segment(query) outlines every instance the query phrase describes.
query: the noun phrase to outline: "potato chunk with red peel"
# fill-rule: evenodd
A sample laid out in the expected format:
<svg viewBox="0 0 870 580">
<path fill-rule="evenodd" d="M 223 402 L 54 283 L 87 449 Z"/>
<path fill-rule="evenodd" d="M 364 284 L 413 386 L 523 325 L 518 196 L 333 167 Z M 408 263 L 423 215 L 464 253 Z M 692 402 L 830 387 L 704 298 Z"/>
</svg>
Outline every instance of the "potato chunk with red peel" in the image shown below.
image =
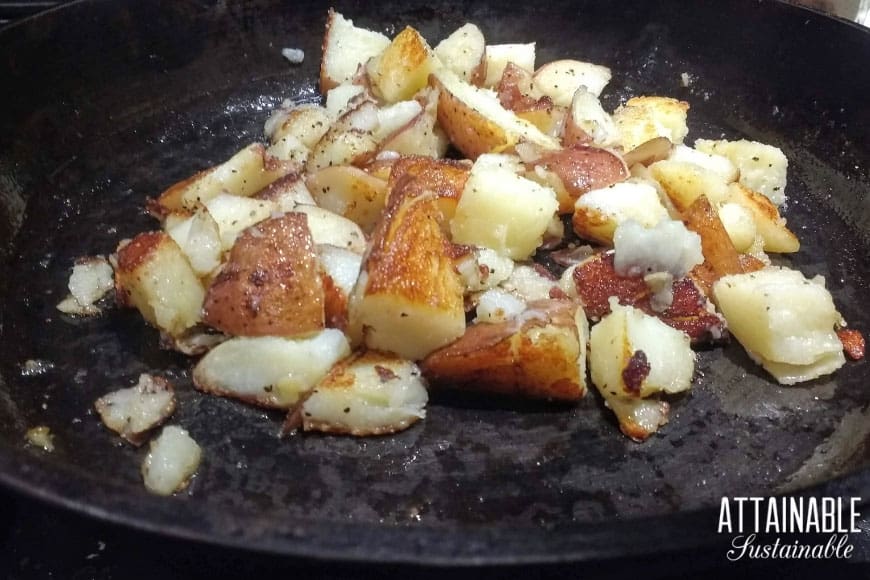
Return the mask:
<svg viewBox="0 0 870 580">
<path fill-rule="evenodd" d="M 228 261 L 208 290 L 203 309 L 203 322 L 228 334 L 239 336 L 298 336 L 318 331 L 324 327 L 324 289 L 315 247 L 304 214 L 292 212 L 260 223 L 243 232 L 233 247 Z"/>
<path fill-rule="evenodd" d="M 371 58 L 379 54 L 389 46 L 390 40 L 382 34 L 355 26 L 352 20 L 347 19 L 341 14 L 330 9 L 328 15 L 322 47 L 323 54 L 320 71 L 320 91 L 323 95 L 330 89 L 353 78 L 361 64 L 365 63 Z"/>
<path fill-rule="evenodd" d="M 532 301 L 523 313 L 513 319 L 499 323 L 482 323 L 469 326 L 461 338 L 429 355 L 421 364 L 425 376 L 435 385 L 439 386 L 563 401 L 576 401 L 583 397 L 586 391 L 584 368 L 586 339 L 581 333 L 575 314 L 580 307 L 575 303 L 565 300 Z M 581 315 L 583 324 L 586 316 Z"/>
<path fill-rule="evenodd" d="M 302 404 L 302 430 L 363 436 L 383 435 L 403 431 L 421 419 L 425 418 L 425 406 L 428 400 L 425 380 L 416 364 L 410 361 L 372 351 L 353 355 L 337 364 L 314 388 Z"/>
<path fill-rule="evenodd" d="M 662 312 L 656 312 L 651 305 L 654 292 L 642 277 L 623 277 L 616 274 L 613 251 L 590 257 L 573 268 L 568 295 L 576 294 L 584 305 L 587 315 L 593 320 L 598 320 L 610 312 L 610 296 L 616 297 L 620 304 L 634 306 L 646 313 L 657 317 L 672 327 L 687 333 L 695 344 L 720 340 L 725 332 L 725 323 L 715 312 L 710 302 L 691 278 L 682 278 L 674 281 L 672 287 L 673 298 L 670 306 Z"/>
<path fill-rule="evenodd" d="M 387 102 L 392 103 L 408 99 L 427 84 L 429 75 L 433 68 L 434 62 L 431 49 L 426 41 L 417 30 L 409 26 L 399 33 L 385 50 L 368 62 L 366 66 L 373 92 Z"/>
<path fill-rule="evenodd" d="M 523 44 L 515 43 L 509 44 L 485 45 L 485 67 L 484 86 L 492 87 L 498 84 L 503 75 L 503 71 L 510 63 L 530 73 L 535 72 L 536 44 L 534 42 Z"/>
<path fill-rule="evenodd" d="M 660 320 L 633 307 L 621 305 L 613 298 L 610 313 L 591 329 L 590 337 L 589 360 L 592 381 L 616 413 L 623 431 L 633 439 L 642 440 L 655 431 L 666 417 L 663 412 L 637 415 L 638 408 L 629 402 L 636 399 L 642 399 L 661 392 L 668 393 L 681 392 L 690 389 L 694 370 L 694 354 L 691 349 L 688 335 L 669 326 Z"/>
<path fill-rule="evenodd" d="M 469 158 L 474 159 L 485 153 L 506 151 L 514 147 L 518 142 L 527 141 L 547 150 L 559 150 L 560 144 L 556 139 L 544 134 L 533 124 L 517 117 L 514 113 L 504 108 L 493 91 L 478 88 L 462 81 L 449 71 L 439 70 L 430 77 L 430 84 L 440 90 L 437 113 L 438 121 L 453 145 Z"/>
<path fill-rule="evenodd" d="M 556 60 L 541 66 L 534 74 L 534 87 L 540 94 L 551 98 L 556 105 L 567 106 L 571 105 L 575 92 L 582 87 L 597 98 L 611 79 L 611 72 L 609 68 L 591 63 L 574 60 Z"/>
<path fill-rule="evenodd" d="M 842 323 L 842 318 L 821 278 L 808 280 L 799 271 L 772 267 L 755 272 L 726 276 L 714 284 L 713 291 L 718 305 L 728 322 L 730 330 L 751 356 L 781 383 L 788 385 L 813 379 L 832 372 L 844 364 L 843 346 L 834 328 Z"/>
<path fill-rule="evenodd" d="M 331 166 L 309 175 L 306 185 L 319 206 L 353 221 L 365 232 L 371 232 L 379 219 L 385 205 L 387 186 L 386 182 L 358 168 L 350 166 Z"/>
<path fill-rule="evenodd" d="M 349 304 L 350 331 L 356 343 L 363 343 L 370 349 L 391 352 L 411 360 L 420 360 L 433 350 L 454 340 L 463 333 L 465 325 L 463 286 L 449 253 L 449 243 L 442 232 L 437 200 L 432 194 L 413 197 L 397 196 L 391 199 L 383 218 L 373 234 L 370 248 Z"/>
<path fill-rule="evenodd" d="M 199 279 L 182 251 L 169 235 L 163 232 L 149 232 L 137 235 L 132 241 L 119 247 L 117 254 L 117 267 L 115 271 L 116 295 L 119 303 L 137 308 L 146 321 L 172 336 L 178 336 L 199 322 L 205 291 Z"/>
<path fill-rule="evenodd" d="M 435 56 L 440 60 L 442 64 L 466 82 L 476 85 L 481 85 L 486 76 L 485 41 L 484 36 L 479 27 L 471 23 L 466 23 L 440 42 L 434 49 Z"/>
<path fill-rule="evenodd" d="M 205 170 L 172 186 L 163 192 L 158 199 L 150 204 L 151 211 L 162 216 L 170 212 L 184 210 L 195 210 L 198 204 L 205 203 L 220 194 L 225 193 L 245 197 L 251 196 L 279 178 L 300 168 L 292 163 L 283 162 L 272 157 L 261 144 L 255 143 L 244 148 L 224 163 Z"/>
<path fill-rule="evenodd" d="M 235 398 L 248 403 L 268 408 L 288 409 L 295 403 L 329 372 L 333 365 L 350 354 L 349 344 L 345 336 L 340 330 L 328 328 L 308 337 L 291 339 L 279 337 L 235 337 L 224 342 L 212 349 L 198 362 L 193 371 L 194 386 L 199 390 L 221 396 Z"/>
<path fill-rule="evenodd" d="M 390 195 L 417 196 L 425 194 L 434 195 L 437 199 L 438 205 L 444 220 L 452 219 L 470 173 L 470 166 L 469 162 L 444 159 L 436 159 L 420 156 L 411 156 L 398 159 L 394 164 L 389 176 L 388 189 Z"/>
<path fill-rule="evenodd" d="M 562 187 L 556 189 L 560 204 L 560 213 L 571 213 L 578 198 L 590 191 L 605 188 L 613 184 L 623 181 L 629 177 L 629 172 L 623 161 L 615 154 L 607 150 L 594 147 L 578 146 L 555 152 L 548 152 L 534 162 L 526 165 L 531 172 L 539 168 L 552 172 L 558 177 Z"/>
</svg>

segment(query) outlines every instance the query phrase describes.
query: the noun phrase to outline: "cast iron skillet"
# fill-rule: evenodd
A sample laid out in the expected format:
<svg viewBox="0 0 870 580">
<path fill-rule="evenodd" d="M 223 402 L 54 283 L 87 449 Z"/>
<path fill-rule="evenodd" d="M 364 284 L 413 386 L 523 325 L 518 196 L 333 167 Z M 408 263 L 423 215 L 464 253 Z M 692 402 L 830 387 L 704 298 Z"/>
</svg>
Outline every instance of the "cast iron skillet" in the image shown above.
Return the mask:
<svg viewBox="0 0 870 580">
<path fill-rule="evenodd" d="M 866 363 L 850 363 L 834 377 L 793 388 L 777 388 L 750 363 L 738 345 L 700 354 L 696 385 L 689 395 L 674 401 L 671 422 L 643 446 L 624 438 L 594 392 L 575 408 L 435 395 L 425 422 L 397 436 L 364 440 L 306 435 L 278 441 L 279 416 L 192 391 L 185 358 L 157 349 L 157 336 L 131 312 L 111 310 L 101 318 L 75 321 L 56 312 L 73 259 L 83 254 L 112 252 L 118 240 L 155 225 L 142 211 L 145 198 L 259 138 L 267 112 L 284 98 L 313 101 L 326 4 L 315 2 L 171 0 L 165 2 L 79 2 L 0 31 L 0 240 L 5 251 L 0 303 L 0 481 L 14 489 L 88 514 L 169 535 L 287 554 L 362 560 L 445 563 L 558 561 L 613 557 L 694 546 L 713 540 L 720 497 L 790 492 L 869 497 L 866 445 L 870 428 Z M 689 100 L 691 137 L 754 138 L 781 146 L 791 160 L 787 217 L 805 245 L 789 262 L 809 275 L 824 274 L 843 314 L 857 329 L 870 330 L 866 302 L 870 285 L 868 180 L 870 108 L 870 34 L 858 27 L 778 3 L 646 0 L 611 2 L 477 2 L 461 7 L 437 0 L 335 3 L 335 7 L 362 24 L 393 34 L 409 23 L 434 42 L 468 19 L 481 25 L 490 42 L 538 41 L 539 63 L 566 55 L 609 65 L 615 76 L 604 102 L 611 108 L 630 95 L 656 92 Z M 143 451 L 125 446 L 103 428 L 90 410 L 97 396 L 130 383 L 143 371 L 158 371 L 178 380 L 180 404 L 172 422 L 186 427 L 204 448 L 205 461 L 185 496 L 162 500 L 145 493 L 138 470 Z M 26 427 L 47 424 L 56 435 L 56 451 L 49 455 L 23 444 Z M 290 66 L 279 54 L 285 46 L 303 48 L 307 56 L 301 67 Z M 50 362 L 41 375 L 21 371 L 28 358 Z M 684 71 L 694 80 L 687 89 L 679 83 Z"/>
</svg>

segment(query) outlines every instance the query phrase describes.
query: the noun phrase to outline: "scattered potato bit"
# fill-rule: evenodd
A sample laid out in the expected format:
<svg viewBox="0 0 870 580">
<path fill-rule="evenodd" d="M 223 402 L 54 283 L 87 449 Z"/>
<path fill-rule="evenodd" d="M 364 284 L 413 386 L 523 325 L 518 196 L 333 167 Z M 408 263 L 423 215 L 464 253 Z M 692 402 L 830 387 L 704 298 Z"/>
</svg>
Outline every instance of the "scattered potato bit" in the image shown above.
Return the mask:
<svg viewBox="0 0 870 580">
<path fill-rule="evenodd" d="M 500 255 L 492 249 L 480 247 L 476 247 L 473 251 L 457 263 L 456 268 L 464 283 L 467 292 L 476 292 L 488 290 L 497 286 L 511 275 L 515 266 L 513 260 Z"/>
<path fill-rule="evenodd" d="M 468 327 L 460 339 L 428 355 L 421 365 L 425 376 L 438 386 L 562 401 L 577 401 L 586 394 L 585 369 L 581 360 L 585 355 L 585 336 L 580 338 L 585 315 L 574 316 L 580 306 L 568 300 L 532 301 L 521 315 L 505 322 L 490 324 L 474 324 Z"/>
<path fill-rule="evenodd" d="M 329 370 L 335 363 L 350 354 L 350 347 L 343 333 L 336 329 L 326 329 L 307 338 L 289 339 L 277 337 L 235 337 L 215 347 L 198 362 L 193 371 L 194 385 L 200 390 L 222 396 L 236 398 L 249 403 L 271 408 L 287 409 L 312 388 Z"/>
<path fill-rule="evenodd" d="M 113 269 L 105 258 L 98 256 L 81 258 L 76 261 L 69 279 L 68 286 L 70 294 L 57 305 L 58 310 L 66 314 L 83 315 L 98 315 L 102 311 L 94 303 L 100 299 L 114 287 Z"/>
<path fill-rule="evenodd" d="M 496 86 L 502 77 L 505 67 L 510 63 L 529 72 L 535 72 L 536 47 L 534 42 L 525 44 L 511 44 L 485 45 L 485 79 L 482 85 L 489 87 Z"/>
<path fill-rule="evenodd" d="M 306 335 L 321 330 L 325 323 L 323 282 L 317 255 L 306 215 L 298 212 L 292 212 L 260 222 L 244 231 L 233 246 L 228 261 L 208 289 L 202 309 L 204 323 L 227 334 L 238 336 L 281 336 L 288 337 Z"/>
<path fill-rule="evenodd" d="M 641 441 L 653 433 L 667 416 L 659 410 L 650 421 L 640 421 L 630 412 L 635 410 L 631 405 L 625 406 L 621 402 L 650 396 L 662 392 L 671 394 L 687 390 L 691 387 L 695 360 L 688 335 L 633 307 L 621 305 L 612 297 L 610 306 L 611 312 L 592 328 L 590 336 L 589 359 L 592 381 L 618 416 L 622 431 L 633 439 Z"/>
<path fill-rule="evenodd" d="M 189 356 L 198 356 L 204 354 L 230 337 L 213 330 L 203 325 L 197 325 L 178 336 L 172 336 L 165 333 L 161 333 L 160 340 L 160 347 L 167 350 L 174 350 Z"/>
<path fill-rule="evenodd" d="M 167 496 L 184 489 L 199 467 L 202 456 L 202 450 L 185 429 L 175 426 L 168 426 L 163 428 L 159 437 L 151 442 L 149 451 L 142 464 L 141 471 L 146 488 L 152 493 Z"/>
<path fill-rule="evenodd" d="M 657 137 L 666 137 L 673 143 L 677 144 L 682 143 L 688 132 L 687 119 L 688 103 L 671 98 L 654 96 L 633 97 L 614 112 L 613 119 L 620 132 L 623 151 L 628 152 L 645 142 Z"/>
<path fill-rule="evenodd" d="M 450 226 L 453 242 L 489 247 L 503 255 L 515 260 L 527 259 L 543 241 L 543 235 L 558 207 L 555 194 L 552 190 L 520 176 L 510 168 L 511 162 L 502 155 L 482 155 L 472 168 Z"/>
<path fill-rule="evenodd" d="M 438 44 L 434 50 L 435 55 L 441 62 L 445 66 L 464 81 L 476 85 L 482 84 L 486 76 L 485 42 L 484 35 L 478 27 L 471 23 L 466 23 Z"/>
<path fill-rule="evenodd" d="M 776 206 L 780 205 L 786 200 L 785 191 L 787 183 L 787 158 L 779 148 L 757 142 L 745 140 L 734 141 L 718 140 L 719 141 L 699 139 L 695 143 L 695 149 L 706 153 L 719 155 L 729 158 L 739 171 L 739 183 L 749 189 L 763 194 Z"/>
<path fill-rule="evenodd" d="M 178 336 L 199 322 L 201 308 L 205 294 L 204 288 L 182 251 L 169 235 L 163 232 L 148 232 L 139 235 L 130 242 L 118 249 L 118 265 L 115 272 L 116 295 L 120 304 L 132 306 L 138 309 L 146 321 L 173 336 Z"/>
<path fill-rule="evenodd" d="M 389 46 L 390 40 L 385 36 L 376 32 L 354 26 L 353 21 L 347 19 L 341 14 L 330 9 L 327 20 L 323 43 L 323 54 L 320 71 L 320 91 L 323 95 L 330 89 L 353 78 L 359 67 L 373 57 L 379 54 Z"/>
<path fill-rule="evenodd" d="M 137 385 L 112 392 L 96 400 L 95 407 L 105 425 L 131 443 L 138 446 L 146 440 L 149 431 L 162 423 L 175 411 L 175 398 L 172 385 L 164 378 L 143 373 L 139 377 Z"/>
<path fill-rule="evenodd" d="M 25 433 L 25 437 L 29 444 L 42 448 L 45 451 L 50 453 L 54 451 L 54 435 L 50 432 L 50 428 L 44 425 L 31 428 Z"/>
<path fill-rule="evenodd" d="M 296 48 L 283 48 L 281 51 L 282 56 L 286 59 L 292 64 L 301 64 L 304 60 L 304 51 L 300 49 Z"/>
<path fill-rule="evenodd" d="M 723 277 L 713 285 L 714 296 L 721 311 L 725 317 L 732 333 L 750 354 L 781 383 L 789 385 L 813 379 L 832 372 L 844 364 L 843 346 L 834 329 L 843 322 L 821 277 L 808 280 L 800 272 L 784 268 L 772 267 L 760 271 Z"/>
<path fill-rule="evenodd" d="M 440 214 L 436 198 L 430 194 L 414 197 L 396 196 L 391 198 L 383 218 L 373 234 L 369 253 L 363 263 L 363 269 L 349 303 L 349 329 L 355 344 L 363 343 L 370 349 L 391 352 L 410 360 L 419 360 L 435 349 L 452 341 L 463 333 L 465 325 L 462 282 L 453 267 L 453 260 L 448 253 L 449 245 L 439 223 Z"/>
<path fill-rule="evenodd" d="M 403 431 L 426 416 L 425 407 L 428 400 L 426 382 L 417 366 L 413 362 L 375 352 L 369 351 L 364 353 L 353 355 L 337 365 L 316 386 L 302 404 L 302 425 L 304 430 L 365 436 L 390 434 Z"/>
<path fill-rule="evenodd" d="M 623 182 L 590 191 L 578 198 L 575 204 L 572 222 L 574 231 L 581 237 L 608 245 L 613 243 L 615 231 L 628 220 L 650 229 L 669 217 L 667 211 L 660 201 L 658 194 L 654 187 L 644 183 L 632 182 Z"/>
<path fill-rule="evenodd" d="M 534 74 L 533 81 L 535 89 L 541 94 L 551 98 L 554 103 L 559 106 L 570 106 L 576 92 L 582 89 L 596 97 L 600 95 L 606 85 L 610 82 L 611 72 L 609 68 L 591 63 L 574 60 L 556 60 L 548 63 L 540 67 Z"/>
</svg>

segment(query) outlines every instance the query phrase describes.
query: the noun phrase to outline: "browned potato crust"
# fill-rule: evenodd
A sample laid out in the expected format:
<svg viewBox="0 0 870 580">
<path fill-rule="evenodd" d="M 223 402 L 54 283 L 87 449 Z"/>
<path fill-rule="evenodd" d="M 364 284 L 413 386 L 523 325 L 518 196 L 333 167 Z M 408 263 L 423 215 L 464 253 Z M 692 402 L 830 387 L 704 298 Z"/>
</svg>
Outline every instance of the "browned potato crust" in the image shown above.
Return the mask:
<svg viewBox="0 0 870 580">
<path fill-rule="evenodd" d="M 293 212 L 265 221 L 249 228 L 241 234 L 233 247 L 227 264 L 209 288 L 204 305 L 204 322 L 226 333 L 239 336 L 295 336 L 318 331 L 324 327 L 324 291 L 317 257 L 305 214 Z"/>
</svg>

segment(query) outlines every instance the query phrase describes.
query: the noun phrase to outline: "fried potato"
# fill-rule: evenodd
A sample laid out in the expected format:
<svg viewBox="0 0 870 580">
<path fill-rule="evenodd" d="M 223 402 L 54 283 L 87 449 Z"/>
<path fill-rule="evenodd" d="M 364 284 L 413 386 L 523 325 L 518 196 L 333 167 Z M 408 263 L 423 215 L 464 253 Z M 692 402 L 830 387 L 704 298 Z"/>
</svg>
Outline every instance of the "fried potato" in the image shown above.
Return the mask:
<svg viewBox="0 0 870 580">
<path fill-rule="evenodd" d="M 238 235 L 247 228 L 269 217 L 276 208 L 271 202 L 259 199 L 242 197 L 226 194 L 219 194 L 206 202 L 205 207 L 217 225 L 219 233 L 222 250 L 226 251 L 233 247 Z"/>
<path fill-rule="evenodd" d="M 785 219 L 781 217 L 777 208 L 767 197 L 748 188 L 739 183 L 729 185 L 729 194 L 728 201 L 735 203 L 748 210 L 752 214 L 757 232 L 763 240 L 763 248 L 765 252 L 782 253 L 794 253 L 800 249 L 800 242 L 796 235 L 787 228 Z"/>
<path fill-rule="evenodd" d="M 328 244 L 339 247 L 361 254 L 366 250 L 366 238 L 360 227 L 352 221 L 346 218 L 322 208 L 312 205 L 300 205 L 295 208 L 296 212 L 304 213 L 308 218 L 308 226 L 315 244 Z"/>
<path fill-rule="evenodd" d="M 461 197 L 470 173 L 470 167 L 467 162 L 444 159 L 434 159 L 423 156 L 409 156 L 398 159 L 393 166 L 389 179 L 388 188 L 390 195 L 416 196 L 427 194 L 435 196 L 443 220 L 449 221 L 454 217 L 457 205 Z"/>
<path fill-rule="evenodd" d="M 410 360 L 420 360 L 433 350 L 450 342 L 462 334 L 465 326 L 462 283 L 453 267 L 453 261 L 447 252 L 448 244 L 439 224 L 439 212 L 436 197 L 429 195 L 412 197 L 400 196 L 391 199 L 383 218 L 373 234 L 370 248 L 349 304 L 349 329 L 357 344 L 361 342 L 371 349 L 394 353 Z"/>
<path fill-rule="evenodd" d="M 324 168 L 308 176 L 307 185 L 318 206 L 351 220 L 365 232 L 370 233 L 376 225 L 385 206 L 387 187 L 388 183 L 354 166 L 334 166 Z"/>
<path fill-rule="evenodd" d="M 543 65 L 534 73 L 533 81 L 536 91 L 552 99 L 554 104 L 567 107 L 571 105 L 576 91 L 582 87 L 597 98 L 611 79 L 611 72 L 609 68 L 591 63 L 574 60 L 556 60 Z"/>
<path fill-rule="evenodd" d="M 376 105 L 370 101 L 364 101 L 340 117 L 330 128 L 311 150 L 306 167 L 307 171 L 315 171 L 329 166 L 348 165 L 360 165 L 374 157 L 378 148 L 378 142 L 373 133 L 378 128 L 378 113 Z"/>
<path fill-rule="evenodd" d="M 614 112 L 613 119 L 620 133 L 622 149 L 626 152 L 631 151 L 643 143 L 657 137 L 666 137 L 673 143 L 677 144 L 682 143 L 688 132 L 687 119 L 688 103 L 671 98 L 655 96 L 644 96 L 631 98 Z"/>
<path fill-rule="evenodd" d="M 716 212 L 705 195 L 700 195 L 683 213 L 683 219 L 688 229 L 700 235 L 705 264 L 710 268 L 717 278 L 728 275 L 742 273 L 743 269 L 737 251 Z"/>
<path fill-rule="evenodd" d="M 542 179 L 557 185 L 554 189 L 557 195 L 560 213 L 570 213 L 574 211 L 575 203 L 581 196 L 592 190 L 604 188 L 626 179 L 629 175 L 628 169 L 620 158 L 610 151 L 596 147 L 576 146 L 571 148 L 545 153 L 537 160 L 526 164 L 527 175 L 536 174 L 538 182 Z M 548 178 L 547 173 L 552 173 L 557 179 Z"/>
<path fill-rule="evenodd" d="M 397 35 L 386 49 L 367 63 L 366 68 L 374 93 L 388 103 L 393 103 L 411 98 L 416 92 L 427 85 L 429 75 L 435 66 L 431 48 L 417 30 L 409 26 Z"/>
<path fill-rule="evenodd" d="M 315 431 L 363 436 L 382 435 L 403 431 L 425 417 L 425 406 L 428 400 L 425 380 L 415 363 L 390 355 L 368 351 L 353 355 L 337 364 L 315 387 L 302 404 L 302 426 L 304 431 Z"/>
<path fill-rule="evenodd" d="M 485 45 L 485 75 L 483 85 L 487 87 L 494 87 L 501 79 L 506 66 L 510 63 L 531 73 L 535 71 L 536 46 L 534 42 L 523 44 L 511 44 Z"/>
<path fill-rule="evenodd" d="M 581 87 L 575 91 L 570 104 L 562 138 L 563 145 L 567 147 L 592 143 L 600 147 L 612 147 L 620 144 L 620 133 L 611 116 L 606 112 L 595 94 Z"/>
<path fill-rule="evenodd" d="M 309 337 L 292 339 L 279 337 L 236 337 L 225 341 L 208 352 L 193 369 L 193 383 L 197 389 L 209 393 L 238 399 L 251 404 L 269 408 L 288 409 L 321 380 L 337 362 L 350 354 L 350 349 L 345 335 L 338 329 L 326 329 Z"/>
<path fill-rule="evenodd" d="M 198 323 L 205 293 L 202 285 L 183 252 L 167 233 L 161 232 L 146 232 L 138 235 L 131 241 L 118 247 L 115 274 L 116 296 L 120 304 L 137 308 L 145 320 L 170 335 L 177 336 Z"/>
<path fill-rule="evenodd" d="M 646 227 L 653 227 L 660 221 L 668 218 L 667 211 L 660 201 L 655 188 L 644 183 L 624 182 L 613 184 L 603 188 L 587 192 L 576 200 L 572 222 L 574 231 L 583 238 L 607 245 L 612 245 L 614 232 L 619 224 L 631 219 Z"/>
<path fill-rule="evenodd" d="M 728 185 L 719 174 L 693 163 L 681 161 L 664 160 L 653 163 L 650 167 L 651 175 L 663 188 L 674 207 L 680 212 L 684 212 L 700 195 L 705 195 L 714 207 L 726 201 L 729 197 Z"/>
<path fill-rule="evenodd" d="M 543 133 L 535 126 L 503 108 L 494 92 L 475 87 L 464 82 L 448 71 L 442 70 L 436 72 L 429 80 L 439 91 L 437 115 L 438 121 L 453 145 L 469 158 L 474 159 L 485 153 L 507 151 L 523 140 L 544 148 L 554 150 L 560 148 L 557 140 Z"/>
<path fill-rule="evenodd" d="M 322 47 L 323 54 L 320 70 L 320 93 L 324 94 L 333 87 L 352 79 L 360 66 L 386 49 L 390 44 L 390 40 L 382 34 L 355 26 L 351 20 L 347 19 L 341 14 L 330 9 L 328 15 Z"/>
<path fill-rule="evenodd" d="M 715 141 L 699 139 L 695 143 L 695 149 L 710 154 L 717 154 L 727 158 L 739 169 L 739 183 L 749 189 L 763 194 L 776 206 L 780 205 L 786 200 L 785 191 L 787 183 L 787 174 L 788 160 L 784 154 L 779 148 L 753 141 L 744 140 L 734 141 L 719 140 Z"/>
<path fill-rule="evenodd" d="M 586 392 L 585 373 L 581 374 L 582 362 L 585 358 L 585 337 L 581 338 L 575 313 L 581 307 L 570 301 L 548 300 L 529 303 L 527 311 L 515 318 L 501 323 L 482 323 L 469 326 L 461 338 L 429 355 L 421 364 L 425 375 L 436 386 L 524 396 L 535 398 L 568 401 L 580 400 Z"/>
<path fill-rule="evenodd" d="M 111 392 L 99 398 L 94 405 L 104 425 L 137 447 L 147 440 L 148 432 L 163 423 L 175 411 L 175 399 L 173 387 L 165 378 L 142 373 L 135 386 Z"/>
<path fill-rule="evenodd" d="M 177 220 L 172 220 L 168 217 L 165 224 L 165 230 L 179 246 L 189 260 L 191 266 L 198 276 L 205 277 L 212 273 L 220 264 L 223 251 L 219 227 L 217 223 L 205 207 L 199 209 L 190 217 Z"/>
<path fill-rule="evenodd" d="M 472 23 L 467 23 L 452 33 L 435 47 L 434 53 L 441 63 L 464 81 L 474 85 L 481 85 L 486 77 L 486 48 L 484 36 L 480 29 Z"/>
<path fill-rule="evenodd" d="M 305 214 L 292 212 L 266 220 L 244 231 L 237 240 L 223 269 L 208 289 L 203 310 L 203 322 L 225 333 L 237 336 L 279 336 L 290 337 L 309 334 L 324 329 L 324 291 L 318 259 Z"/>
</svg>

